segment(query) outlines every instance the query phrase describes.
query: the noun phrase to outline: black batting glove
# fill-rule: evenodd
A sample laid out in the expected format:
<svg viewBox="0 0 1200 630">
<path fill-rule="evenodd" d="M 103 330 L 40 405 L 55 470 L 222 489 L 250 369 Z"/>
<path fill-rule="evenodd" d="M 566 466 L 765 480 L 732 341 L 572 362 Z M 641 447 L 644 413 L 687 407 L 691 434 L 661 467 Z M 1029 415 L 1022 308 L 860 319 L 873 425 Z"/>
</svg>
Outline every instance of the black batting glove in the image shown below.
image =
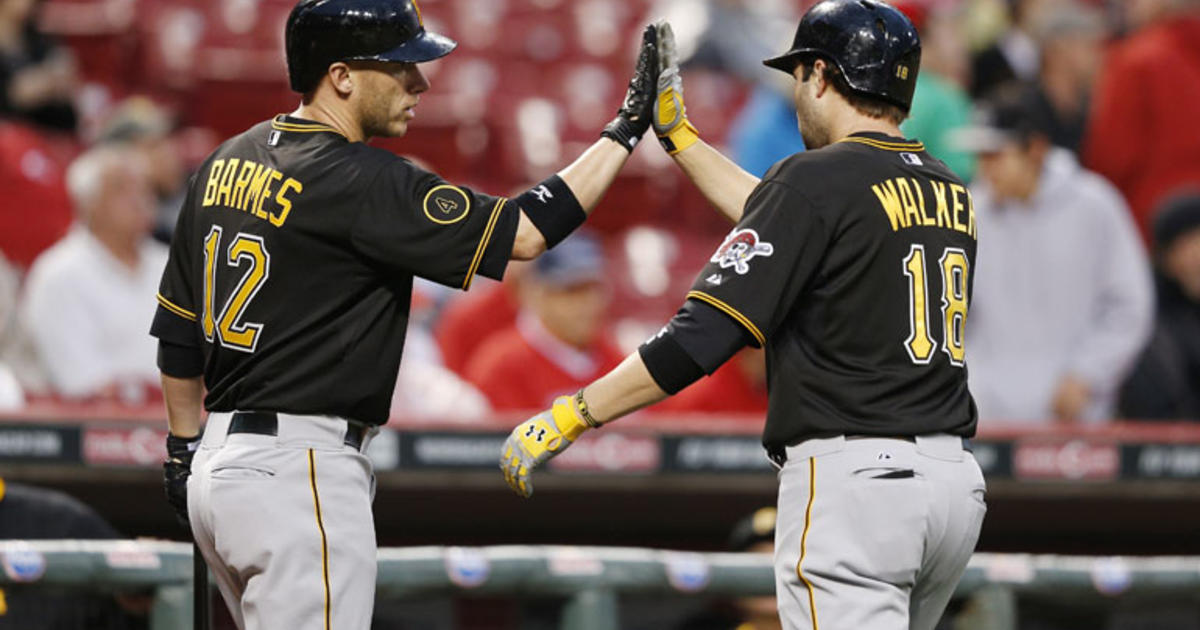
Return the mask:
<svg viewBox="0 0 1200 630">
<path fill-rule="evenodd" d="M 601 131 L 601 136 L 609 138 L 619 143 L 631 152 L 650 126 L 656 97 L 659 68 L 658 51 L 658 31 L 652 23 L 645 28 L 634 75 L 630 82 L 625 98 L 617 116 Z"/>
<path fill-rule="evenodd" d="M 186 529 L 190 530 L 190 524 L 188 514 L 187 491 L 187 481 L 191 471 L 191 466 L 195 451 L 199 446 L 201 437 L 187 438 L 180 438 L 168 433 L 166 441 L 167 458 L 163 465 L 164 471 L 164 488 L 167 500 L 174 512 L 179 523 Z"/>
</svg>

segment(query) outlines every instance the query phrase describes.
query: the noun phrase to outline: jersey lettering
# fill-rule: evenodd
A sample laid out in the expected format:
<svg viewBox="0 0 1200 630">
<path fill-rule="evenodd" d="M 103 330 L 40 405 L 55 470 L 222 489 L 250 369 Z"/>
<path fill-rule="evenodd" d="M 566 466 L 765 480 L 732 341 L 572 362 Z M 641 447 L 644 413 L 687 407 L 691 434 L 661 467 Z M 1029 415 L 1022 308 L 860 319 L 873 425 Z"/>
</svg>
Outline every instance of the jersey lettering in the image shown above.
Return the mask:
<svg viewBox="0 0 1200 630">
<path fill-rule="evenodd" d="M 269 222 L 276 227 L 282 227 L 293 207 L 294 196 L 301 195 L 304 185 L 294 178 L 286 176 L 278 170 L 247 159 L 230 158 L 213 161 L 206 183 L 202 207 L 220 206 L 242 211 Z M 269 207 L 263 208 L 267 201 L 273 202 Z"/>
<path fill-rule="evenodd" d="M 910 177 L 896 177 L 871 185 L 871 189 L 881 206 L 893 231 L 915 227 L 934 227 L 953 230 L 966 234 L 972 238 L 977 238 L 976 225 L 972 199 L 968 190 L 959 184 L 932 180 L 923 181 Z M 926 201 L 925 186 L 928 186 L 933 204 L 932 215 Z"/>
</svg>

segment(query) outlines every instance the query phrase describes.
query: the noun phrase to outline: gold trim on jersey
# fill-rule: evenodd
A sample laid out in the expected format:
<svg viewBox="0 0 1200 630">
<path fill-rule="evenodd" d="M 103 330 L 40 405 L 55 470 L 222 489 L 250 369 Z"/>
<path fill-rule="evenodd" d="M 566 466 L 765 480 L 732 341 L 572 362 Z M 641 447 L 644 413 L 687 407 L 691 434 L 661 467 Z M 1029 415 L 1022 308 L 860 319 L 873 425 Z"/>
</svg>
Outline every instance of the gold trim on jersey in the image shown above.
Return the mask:
<svg viewBox="0 0 1200 630">
<path fill-rule="evenodd" d="M 173 303 L 159 293 L 156 296 L 158 303 L 164 308 L 171 313 L 194 322 L 197 321 L 197 315 L 193 312 L 183 308 Z"/>
<path fill-rule="evenodd" d="M 468 290 L 477 271 L 489 243 L 496 224 L 504 206 L 509 200 L 502 197 L 497 200 L 483 234 L 464 281 L 463 290 Z"/>
<path fill-rule="evenodd" d="M 800 549 L 800 557 L 796 566 L 797 575 L 807 588 L 809 600 L 812 625 L 813 630 L 819 630 L 817 613 L 815 607 L 815 593 L 811 582 L 803 575 L 802 564 L 806 554 L 806 541 L 810 530 L 812 510 L 815 497 L 815 458 L 809 458 L 810 477 L 809 488 L 809 495 L 805 515 L 805 524 L 802 535 Z"/>
<path fill-rule="evenodd" d="M 747 317 L 742 314 L 737 310 L 723 301 L 709 294 L 699 291 L 691 291 L 686 295 L 686 299 L 693 298 L 706 303 L 720 310 L 732 318 L 748 330 L 760 346 L 765 346 L 765 337 L 756 325 Z"/>
<path fill-rule="evenodd" d="M 331 126 L 320 123 L 299 123 L 289 122 L 283 119 L 285 115 L 279 114 L 271 121 L 271 127 L 276 130 L 300 133 L 329 132 L 344 136 L 341 132 Z"/>
<path fill-rule="evenodd" d="M 322 572 L 324 595 L 324 630 L 329 630 L 331 625 L 331 597 L 329 573 L 329 562 L 327 538 L 323 522 L 322 514 L 316 479 L 314 449 L 308 449 L 308 453 L 310 485 L 312 493 L 316 519 L 321 541 L 322 563 Z"/>
<path fill-rule="evenodd" d="M 883 141 L 870 138 L 855 136 L 840 139 L 838 142 L 849 142 L 858 143 L 880 149 L 891 151 L 924 151 L 925 148 L 922 142 L 899 142 Z"/>
</svg>

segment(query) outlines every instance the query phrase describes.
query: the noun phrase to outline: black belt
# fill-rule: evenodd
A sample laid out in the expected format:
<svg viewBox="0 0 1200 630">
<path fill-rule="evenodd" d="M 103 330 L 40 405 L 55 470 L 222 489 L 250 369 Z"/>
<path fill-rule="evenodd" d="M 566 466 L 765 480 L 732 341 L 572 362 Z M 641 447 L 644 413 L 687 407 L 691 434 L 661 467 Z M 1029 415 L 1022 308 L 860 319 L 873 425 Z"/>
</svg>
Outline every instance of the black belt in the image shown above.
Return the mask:
<svg viewBox="0 0 1200 630">
<path fill-rule="evenodd" d="M 893 439 L 906 441 L 916 443 L 916 436 L 892 436 L 852 434 L 844 436 L 846 440 L 875 439 Z M 778 446 L 772 446 L 767 449 L 768 458 L 780 466 L 783 466 L 787 460 L 786 447 Z M 973 453 L 973 448 L 969 439 L 965 437 L 961 437 L 963 450 Z"/>
<path fill-rule="evenodd" d="M 227 434 L 244 433 L 274 436 L 278 436 L 278 415 L 274 412 L 234 412 L 229 423 Z M 348 420 L 348 427 L 343 444 L 360 451 L 365 438 L 371 428 L 366 425 Z"/>
</svg>

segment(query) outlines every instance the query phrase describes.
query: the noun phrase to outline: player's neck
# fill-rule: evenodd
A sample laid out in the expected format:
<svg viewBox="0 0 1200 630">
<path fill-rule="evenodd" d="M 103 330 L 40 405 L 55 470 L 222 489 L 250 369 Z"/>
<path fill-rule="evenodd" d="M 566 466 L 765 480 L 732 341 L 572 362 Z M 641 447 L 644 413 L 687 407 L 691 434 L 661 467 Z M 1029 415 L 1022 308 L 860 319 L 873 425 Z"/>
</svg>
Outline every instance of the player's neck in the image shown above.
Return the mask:
<svg viewBox="0 0 1200 630">
<path fill-rule="evenodd" d="M 352 142 L 360 142 L 366 140 L 361 126 L 347 110 L 342 107 L 330 106 L 317 97 L 303 103 L 290 115 L 294 117 L 309 120 L 327 125 L 336 130 Z"/>
<path fill-rule="evenodd" d="M 902 138 L 903 134 L 898 125 L 891 121 L 862 115 L 855 111 L 839 117 L 832 121 L 830 138 L 835 141 L 840 140 L 856 133 L 878 133 L 893 137 Z"/>
</svg>

